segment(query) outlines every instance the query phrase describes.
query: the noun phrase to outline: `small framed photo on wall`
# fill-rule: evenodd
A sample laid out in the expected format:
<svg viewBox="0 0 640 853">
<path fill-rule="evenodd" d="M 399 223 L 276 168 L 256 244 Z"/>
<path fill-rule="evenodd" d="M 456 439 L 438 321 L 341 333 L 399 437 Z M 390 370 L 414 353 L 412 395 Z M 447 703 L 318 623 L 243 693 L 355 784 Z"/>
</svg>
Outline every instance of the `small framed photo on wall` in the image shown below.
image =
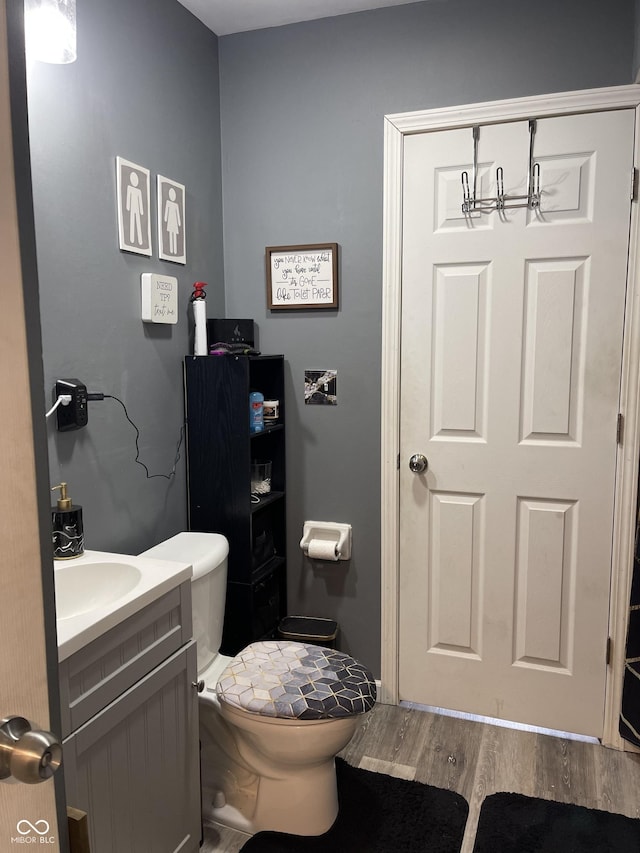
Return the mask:
<svg viewBox="0 0 640 853">
<path fill-rule="evenodd" d="M 150 170 L 118 156 L 116 162 L 117 208 L 118 218 L 119 246 L 121 250 L 132 252 L 148 256 L 152 255 L 151 236 L 150 184 Z"/>
<path fill-rule="evenodd" d="M 157 179 L 157 219 L 159 258 L 186 265 L 185 197 L 186 195 L 185 186 L 158 174 Z"/>
</svg>

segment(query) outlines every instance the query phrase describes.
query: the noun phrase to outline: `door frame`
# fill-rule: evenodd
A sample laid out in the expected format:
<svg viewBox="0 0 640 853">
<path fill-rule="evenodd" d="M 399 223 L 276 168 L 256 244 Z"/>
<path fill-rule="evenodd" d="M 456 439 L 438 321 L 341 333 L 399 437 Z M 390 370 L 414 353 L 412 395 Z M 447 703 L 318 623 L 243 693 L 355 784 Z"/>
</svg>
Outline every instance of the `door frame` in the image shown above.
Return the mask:
<svg viewBox="0 0 640 853">
<path fill-rule="evenodd" d="M 0 237 L 0 270 L 3 282 L 0 297 L 0 349 L 4 365 L 13 378 L 11 414 L 0 423 L 0 440 L 10 451 L 4 472 L 5 487 L 0 498 L 4 549 L 0 568 L 2 593 L 9 602 L 0 630 L 4 642 L 1 667 L 3 691 L 0 718 L 7 714 L 20 714 L 44 729 L 51 729 L 61 741 L 61 726 L 52 543 L 44 377 L 28 123 L 26 71 L 24 41 L 24 8 L 22 0 L 0 0 L 0 111 L 3 121 L 0 136 L 0 173 L 4 190 L 0 199 L 3 227 Z M 47 821 L 51 832 L 48 851 L 69 851 L 63 768 L 50 780 L 38 785 L 0 783 L 0 848 L 8 834 L 15 835 L 19 820 Z"/>
<path fill-rule="evenodd" d="M 389 704 L 399 704 L 399 528 L 400 514 L 399 459 L 400 437 L 400 371 L 402 260 L 402 197 L 404 136 L 413 134 L 537 118 L 622 109 L 635 109 L 634 169 L 640 162 L 640 86 L 634 85 L 577 91 L 389 115 L 384 118 L 383 248 L 381 420 L 381 680 L 380 701 Z M 623 440 L 617 451 L 609 624 L 611 654 L 606 676 L 603 744 L 618 749 L 631 748 L 618 734 L 618 721 L 621 705 L 630 588 L 633 566 L 638 470 L 640 454 L 640 214 L 638 202 L 631 204 L 630 238 L 624 328 L 620 404 L 624 422 Z"/>
</svg>

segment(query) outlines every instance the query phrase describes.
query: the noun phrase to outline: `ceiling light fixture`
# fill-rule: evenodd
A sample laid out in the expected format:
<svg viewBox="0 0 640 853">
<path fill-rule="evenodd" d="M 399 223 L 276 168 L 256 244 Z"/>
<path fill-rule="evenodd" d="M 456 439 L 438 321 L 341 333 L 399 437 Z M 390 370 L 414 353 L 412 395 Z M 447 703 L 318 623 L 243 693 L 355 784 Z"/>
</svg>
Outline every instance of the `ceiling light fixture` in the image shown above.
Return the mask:
<svg viewBox="0 0 640 853">
<path fill-rule="evenodd" d="M 56 64 L 66 64 L 76 61 L 76 0 L 25 0 L 25 39 L 27 59 Z"/>
</svg>

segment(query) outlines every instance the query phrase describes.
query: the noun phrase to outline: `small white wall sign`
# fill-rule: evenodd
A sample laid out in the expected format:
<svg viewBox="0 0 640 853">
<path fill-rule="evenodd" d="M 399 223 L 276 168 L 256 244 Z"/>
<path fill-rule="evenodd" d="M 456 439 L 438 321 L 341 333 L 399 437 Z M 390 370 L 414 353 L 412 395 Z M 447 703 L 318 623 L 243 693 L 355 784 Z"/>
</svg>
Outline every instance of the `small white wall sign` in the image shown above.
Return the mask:
<svg viewBox="0 0 640 853">
<path fill-rule="evenodd" d="M 157 221 L 159 254 L 159 258 L 186 265 L 185 199 L 186 194 L 185 186 L 160 175 L 157 175 Z"/>
<path fill-rule="evenodd" d="M 178 319 L 177 310 L 177 298 L 178 282 L 175 277 L 153 274 L 141 274 L 141 290 L 142 320 L 145 322 L 167 324 L 176 324 Z"/>
<path fill-rule="evenodd" d="M 148 169 L 117 156 L 116 161 L 116 171 L 119 244 L 120 249 L 148 256 L 152 254 L 151 240 L 150 173 Z"/>
</svg>

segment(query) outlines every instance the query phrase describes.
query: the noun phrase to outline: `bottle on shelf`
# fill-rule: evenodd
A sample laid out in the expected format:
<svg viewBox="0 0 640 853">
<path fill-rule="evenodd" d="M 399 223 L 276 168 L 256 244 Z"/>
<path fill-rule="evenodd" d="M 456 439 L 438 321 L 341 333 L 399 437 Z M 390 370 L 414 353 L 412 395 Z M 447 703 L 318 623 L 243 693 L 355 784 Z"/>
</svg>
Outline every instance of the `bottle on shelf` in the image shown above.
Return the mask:
<svg viewBox="0 0 640 853">
<path fill-rule="evenodd" d="M 251 391 L 249 398 L 250 433 L 254 433 L 261 432 L 264 428 L 264 395 L 258 391 Z"/>
</svg>

